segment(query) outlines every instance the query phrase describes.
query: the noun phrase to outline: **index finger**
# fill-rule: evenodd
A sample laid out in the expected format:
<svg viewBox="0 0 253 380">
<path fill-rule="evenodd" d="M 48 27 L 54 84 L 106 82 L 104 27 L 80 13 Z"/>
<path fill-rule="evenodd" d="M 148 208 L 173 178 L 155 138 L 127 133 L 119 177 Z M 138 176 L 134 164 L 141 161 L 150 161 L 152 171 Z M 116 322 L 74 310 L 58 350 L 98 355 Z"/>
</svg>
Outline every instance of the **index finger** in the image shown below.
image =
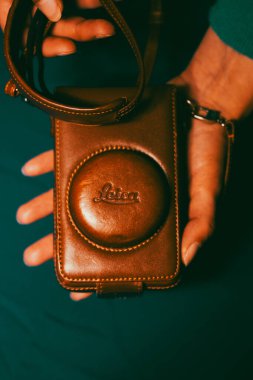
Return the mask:
<svg viewBox="0 0 253 380">
<path fill-rule="evenodd" d="M 63 5 L 61 0 L 33 0 L 34 3 L 38 9 L 40 9 L 43 14 L 51 21 L 56 22 L 60 20 L 62 13 Z"/>
</svg>

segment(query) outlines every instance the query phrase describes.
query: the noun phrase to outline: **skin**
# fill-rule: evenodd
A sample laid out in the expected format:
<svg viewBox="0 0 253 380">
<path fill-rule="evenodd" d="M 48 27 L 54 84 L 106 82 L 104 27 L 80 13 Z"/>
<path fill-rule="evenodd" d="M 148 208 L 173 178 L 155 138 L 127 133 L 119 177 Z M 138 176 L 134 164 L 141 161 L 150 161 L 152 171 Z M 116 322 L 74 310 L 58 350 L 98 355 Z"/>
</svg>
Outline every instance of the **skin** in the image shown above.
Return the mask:
<svg viewBox="0 0 253 380">
<path fill-rule="evenodd" d="M 253 110 L 253 60 L 237 52 L 220 40 L 213 30 L 209 28 L 191 61 L 185 71 L 178 77 L 173 79 L 171 83 L 186 87 L 190 97 L 194 99 L 200 104 L 207 107 L 220 110 L 223 116 L 229 119 L 241 119 Z M 184 231 L 182 241 L 182 259 L 186 267 L 192 261 L 199 249 L 213 232 L 217 199 L 222 188 L 227 137 L 223 128 L 218 124 L 211 125 L 201 121 L 193 119 L 188 139 L 189 191 L 190 196 L 189 213 L 189 219 Z M 41 0 L 36 2 L 36 6 L 51 20 L 56 22 L 51 36 L 46 38 L 43 45 L 43 55 L 48 57 L 71 54 L 77 50 L 74 41 L 88 41 L 95 38 L 105 38 L 114 35 L 114 26 L 107 21 L 103 20 L 87 20 L 77 17 L 65 20 L 61 19 L 62 4 L 60 0 Z M 53 212 L 53 189 L 36 197 L 19 207 L 17 211 L 17 221 L 22 224 L 29 224 L 48 215 Z M 24 263 L 29 266 L 38 266 L 53 257 L 53 235 L 49 234 L 27 247 L 24 253 Z M 29 176 L 36 176 L 53 171 L 53 151 L 51 150 L 38 155 L 27 162 L 22 169 L 23 174 Z M 0 0 L 0 24 L 3 30 L 12 0 Z M 101 5 L 98 0 L 78 0 L 79 6 L 85 8 L 95 8 Z M 92 293 L 76 293 L 70 292 L 70 298 L 76 301 L 89 297 Z"/>
</svg>

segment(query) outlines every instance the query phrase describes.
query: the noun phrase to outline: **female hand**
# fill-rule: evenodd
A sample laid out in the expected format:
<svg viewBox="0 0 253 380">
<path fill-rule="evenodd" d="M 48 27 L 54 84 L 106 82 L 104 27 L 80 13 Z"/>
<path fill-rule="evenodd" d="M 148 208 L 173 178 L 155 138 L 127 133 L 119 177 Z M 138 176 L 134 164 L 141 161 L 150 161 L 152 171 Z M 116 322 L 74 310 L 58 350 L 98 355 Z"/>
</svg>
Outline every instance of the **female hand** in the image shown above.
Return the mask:
<svg viewBox="0 0 253 380">
<path fill-rule="evenodd" d="M 56 22 L 52 30 L 51 35 L 45 38 L 42 48 L 43 55 L 46 57 L 52 57 L 72 54 L 77 50 L 74 41 L 87 41 L 109 37 L 115 34 L 113 25 L 108 21 L 101 19 L 93 19 L 91 20 L 80 17 L 73 17 L 65 19 L 61 19 L 61 17 L 63 6 L 61 0 L 33 0 L 35 5 L 34 9 L 39 8 L 51 21 Z M 4 31 L 5 26 L 8 13 L 13 0 L 0 0 L 0 25 L 3 31 Z M 99 6 L 99 0 L 75 0 L 80 8 L 95 8 Z M 27 33 L 25 30 L 24 35 L 24 40 Z"/>
<path fill-rule="evenodd" d="M 81 17 L 73 17 L 66 19 L 61 19 L 62 9 L 62 0 L 33 0 L 35 5 L 34 9 L 39 8 L 51 21 L 55 22 L 51 35 L 46 38 L 43 43 L 42 50 L 44 56 L 49 57 L 67 55 L 74 53 L 77 50 L 74 41 L 89 41 L 95 39 L 110 37 L 115 33 L 113 25 L 108 21 L 101 19 L 88 20 Z M 37 197 L 19 208 L 17 212 L 17 220 L 21 223 L 27 224 L 44 217 L 53 212 L 53 189 Z M 24 260 L 27 265 L 36 266 L 53 257 L 53 234 L 44 237 L 27 248 L 24 253 Z M 31 175 L 39 175 L 53 170 L 53 152 L 49 151 L 42 154 L 27 163 L 24 170 L 24 174 Z M 0 0 L 0 26 L 4 32 L 7 16 L 13 0 Z M 95 8 L 101 5 L 98 0 L 76 0 L 79 8 Z M 77 293 L 70 294 L 73 299 L 79 299 L 80 295 Z M 80 296 L 84 298 L 92 293 L 86 293 Z"/>
</svg>

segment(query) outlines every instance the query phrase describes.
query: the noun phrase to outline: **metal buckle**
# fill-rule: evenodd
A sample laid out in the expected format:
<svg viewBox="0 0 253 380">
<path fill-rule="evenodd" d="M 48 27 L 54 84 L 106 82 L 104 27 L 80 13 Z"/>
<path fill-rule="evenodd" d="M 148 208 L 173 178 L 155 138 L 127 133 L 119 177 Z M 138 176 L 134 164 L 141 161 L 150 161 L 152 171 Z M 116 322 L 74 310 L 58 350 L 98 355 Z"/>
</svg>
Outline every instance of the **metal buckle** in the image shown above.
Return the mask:
<svg viewBox="0 0 253 380">
<path fill-rule="evenodd" d="M 226 119 L 222 116 L 220 111 L 210 109 L 206 107 L 198 105 L 195 101 L 191 99 L 187 99 L 186 102 L 190 109 L 191 115 L 194 118 L 212 124 L 217 123 L 226 128 L 227 135 L 229 139 L 233 142 L 234 141 L 235 129 L 234 121 Z"/>
</svg>

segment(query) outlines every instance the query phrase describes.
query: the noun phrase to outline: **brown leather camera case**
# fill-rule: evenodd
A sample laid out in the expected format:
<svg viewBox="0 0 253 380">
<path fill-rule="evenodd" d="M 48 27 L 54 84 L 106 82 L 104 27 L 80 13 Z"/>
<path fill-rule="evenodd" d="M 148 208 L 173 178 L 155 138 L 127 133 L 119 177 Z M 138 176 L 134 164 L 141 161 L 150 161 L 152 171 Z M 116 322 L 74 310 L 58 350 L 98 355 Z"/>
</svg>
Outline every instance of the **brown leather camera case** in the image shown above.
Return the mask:
<svg viewBox="0 0 253 380">
<path fill-rule="evenodd" d="M 180 270 L 179 191 L 178 134 L 176 108 L 176 89 L 171 86 L 163 86 L 146 90 L 142 107 L 130 121 L 124 120 L 120 124 L 96 125 L 85 125 L 53 118 L 53 130 L 55 137 L 55 265 L 59 282 L 67 289 L 82 291 L 96 290 L 98 294 L 116 292 L 140 292 L 144 289 L 163 289 L 171 287 L 177 283 Z M 99 97 L 99 102 L 123 93 L 128 95 L 132 89 L 104 89 L 104 100 L 101 89 L 96 93 L 96 89 L 62 89 L 61 94 L 65 91 L 75 97 L 84 100 Z"/>
<path fill-rule="evenodd" d="M 180 270 L 180 247 L 181 203 L 179 193 L 181 170 L 179 147 L 184 141 L 181 135 L 182 122 L 177 118 L 182 109 L 177 107 L 177 91 L 175 87 L 167 85 L 149 88 L 147 85 L 155 59 L 160 25 L 162 21 L 161 0 L 151 0 L 150 33 L 144 60 L 134 35 L 113 0 L 100 0 L 103 6 L 122 32 L 130 46 L 138 66 L 138 78 L 136 87 L 112 89 L 106 88 L 92 89 L 60 88 L 53 94 L 47 89 L 43 76 L 43 65 L 42 42 L 52 25 L 39 10 L 32 16 L 25 49 L 20 37 L 26 27 L 27 15 L 31 14 L 33 3 L 29 0 L 13 0 L 5 30 L 5 56 L 11 79 L 6 86 L 6 92 L 12 96 L 21 96 L 26 101 L 48 113 L 52 121 L 52 134 L 55 138 L 54 241 L 55 246 L 54 255 L 56 272 L 61 286 L 76 291 L 95 291 L 99 294 L 118 293 L 139 293 L 144 289 L 165 289 L 173 286 L 178 282 Z M 33 63 L 36 56 L 38 63 L 38 73 Z"/>
</svg>

